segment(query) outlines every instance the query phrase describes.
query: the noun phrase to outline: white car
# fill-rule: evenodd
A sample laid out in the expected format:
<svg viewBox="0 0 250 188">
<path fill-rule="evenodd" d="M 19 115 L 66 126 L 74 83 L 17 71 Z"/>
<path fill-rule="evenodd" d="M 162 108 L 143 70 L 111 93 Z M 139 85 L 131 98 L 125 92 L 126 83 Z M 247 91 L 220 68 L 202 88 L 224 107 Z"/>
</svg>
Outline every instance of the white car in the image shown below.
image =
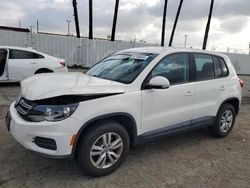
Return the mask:
<svg viewBox="0 0 250 188">
<path fill-rule="evenodd" d="M 54 74 L 36 75 L 22 81 L 20 98 L 10 106 L 10 111 L 6 117 L 6 125 L 15 139 L 27 148 L 48 157 L 58 158 L 71 156 L 77 160 L 85 173 L 91 176 L 99 176 L 106 175 L 114 171 L 124 160 L 128 153 L 130 146 L 147 141 L 160 136 L 172 134 L 203 127 L 207 127 L 212 134 L 217 137 L 224 137 L 228 135 L 234 126 L 235 118 L 240 108 L 243 83 L 237 76 L 232 64 L 227 56 L 221 54 L 196 50 L 153 47 L 154 48 L 142 48 L 130 49 L 118 52 L 104 59 L 89 70 L 86 74 L 80 73 Z"/>
<path fill-rule="evenodd" d="M 0 82 L 17 82 L 23 80 L 23 79 L 35 74 L 41 73 L 62 72 L 66 72 L 68 71 L 66 66 L 65 65 L 65 60 L 63 59 L 56 58 L 46 54 L 37 51 L 31 48 L 12 47 L 8 46 L 0 46 Z"/>
</svg>

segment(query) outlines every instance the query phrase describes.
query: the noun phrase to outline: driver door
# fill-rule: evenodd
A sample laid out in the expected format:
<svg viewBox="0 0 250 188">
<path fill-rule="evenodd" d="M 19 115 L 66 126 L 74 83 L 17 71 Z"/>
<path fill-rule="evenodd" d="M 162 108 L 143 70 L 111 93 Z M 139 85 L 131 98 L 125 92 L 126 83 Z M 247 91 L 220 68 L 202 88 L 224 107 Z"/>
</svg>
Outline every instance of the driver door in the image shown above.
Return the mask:
<svg viewBox="0 0 250 188">
<path fill-rule="evenodd" d="M 154 67 L 146 81 L 146 83 L 152 78 L 156 76 L 162 76 L 168 79 L 170 83 L 170 87 L 166 89 L 142 89 L 142 120 L 141 133 L 147 133 L 153 131 L 154 133 L 171 130 L 186 128 L 190 126 L 192 118 L 194 97 L 194 83 L 189 83 L 189 62 L 188 53 L 178 53 L 176 54 L 169 55 L 164 58 Z"/>
</svg>

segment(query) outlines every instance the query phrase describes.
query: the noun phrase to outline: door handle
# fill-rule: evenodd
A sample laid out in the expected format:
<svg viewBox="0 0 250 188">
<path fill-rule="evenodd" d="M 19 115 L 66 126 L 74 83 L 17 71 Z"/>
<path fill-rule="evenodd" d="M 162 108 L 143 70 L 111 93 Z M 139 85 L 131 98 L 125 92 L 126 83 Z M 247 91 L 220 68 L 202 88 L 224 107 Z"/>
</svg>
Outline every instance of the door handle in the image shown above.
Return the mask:
<svg viewBox="0 0 250 188">
<path fill-rule="evenodd" d="M 193 93 L 190 91 L 189 91 L 184 95 L 187 96 L 193 96 Z"/>
<path fill-rule="evenodd" d="M 220 89 L 221 91 L 225 91 L 225 86 L 221 86 Z"/>
<path fill-rule="evenodd" d="M 32 62 L 29 64 L 36 64 L 38 63 Z"/>
</svg>

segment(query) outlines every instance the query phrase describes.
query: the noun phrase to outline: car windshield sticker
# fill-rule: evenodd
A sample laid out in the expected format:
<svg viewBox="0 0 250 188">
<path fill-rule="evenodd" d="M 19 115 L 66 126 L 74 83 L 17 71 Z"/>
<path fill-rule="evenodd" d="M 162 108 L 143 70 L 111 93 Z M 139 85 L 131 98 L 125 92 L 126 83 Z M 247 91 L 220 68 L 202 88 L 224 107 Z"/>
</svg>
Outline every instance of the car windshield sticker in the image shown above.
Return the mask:
<svg viewBox="0 0 250 188">
<path fill-rule="evenodd" d="M 131 59 L 142 60 L 144 61 L 148 59 L 149 56 L 145 55 L 144 55 L 136 54 L 138 55 L 133 55 L 131 58 Z"/>
</svg>

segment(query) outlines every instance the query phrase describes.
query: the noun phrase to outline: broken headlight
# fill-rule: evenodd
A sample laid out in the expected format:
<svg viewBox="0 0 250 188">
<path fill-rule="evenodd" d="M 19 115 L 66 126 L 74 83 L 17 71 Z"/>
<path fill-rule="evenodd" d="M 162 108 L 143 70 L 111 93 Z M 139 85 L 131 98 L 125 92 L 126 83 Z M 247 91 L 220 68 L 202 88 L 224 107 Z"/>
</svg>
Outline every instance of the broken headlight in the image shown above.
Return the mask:
<svg viewBox="0 0 250 188">
<path fill-rule="evenodd" d="M 60 121 L 65 119 L 69 117 L 75 112 L 77 108 L 79 103 L 74 103 L 76 104 L 58 105 L 36 105 L 28 114 L 28 118 L 32 121 L 36 122 L 47 121 Z"/>
</svg>

